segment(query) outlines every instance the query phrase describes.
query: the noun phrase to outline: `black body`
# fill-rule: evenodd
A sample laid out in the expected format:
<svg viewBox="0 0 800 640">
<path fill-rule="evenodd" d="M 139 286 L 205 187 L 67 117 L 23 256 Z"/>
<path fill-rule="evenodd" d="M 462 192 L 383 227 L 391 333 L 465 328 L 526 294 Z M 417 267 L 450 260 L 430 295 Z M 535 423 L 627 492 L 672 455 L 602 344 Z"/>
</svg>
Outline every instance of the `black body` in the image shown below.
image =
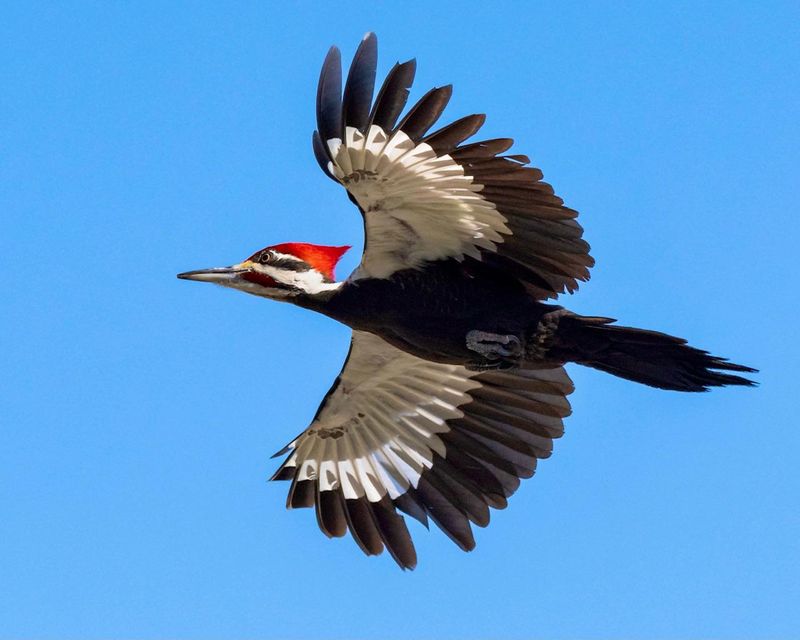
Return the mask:
<svg viewBox="0 0 800 640">
<path fill-rule="evenodd" d="M 578 316 L 556 305 L 545 304 L 532 296 L 520 281 L 500 270 L 471 258 L 460 261 L 444 260 L 431 263 L 424 268 L 402 270 L 385 279 L 369 278 L 345 282 L 336 292 L 315 296 L 302 295 L 294 301 L 301 306 L 318 311 L 355 329 L 374 333 L 397 347 L 428 360 L 459 364 L 478 369 L 507 368 L 574 362 L 602 370 L 624 378 L 659 388 L 683 391 L 704 391 L 713 386 L 754 385 L 750 380 L 726 372 L 755 372 L 751 368 L 731 363 L 688 345 L 683 339 L 654 331 L 614 325 L 611 318 Z M 467 334 L 475 330 L 517 338 L 522 346 L 522 356 L 510 358 L 488 358 L 468 347 Z"/>
<path fill-rule="evenodd" d="M 464 261 L 446 260 L 431 263 L 423 269 L 409 269 L 398 272 L 388 279 L 365 279 L 345 282 L 339 290 L 327 298 L 304 298 L 299 304 L 318 311 L 355 329 L 372 332 L 404 350 L 427 359 L 460 364 L 480 363 L 480 356 L 466 347 L 466 334 L 473 329 L 522 338 L 536 328 L 544 315 L 561 307 L 541 303 L 532 298 L 517 280 L 487 265 L 467 257 Z"/>
</svg>

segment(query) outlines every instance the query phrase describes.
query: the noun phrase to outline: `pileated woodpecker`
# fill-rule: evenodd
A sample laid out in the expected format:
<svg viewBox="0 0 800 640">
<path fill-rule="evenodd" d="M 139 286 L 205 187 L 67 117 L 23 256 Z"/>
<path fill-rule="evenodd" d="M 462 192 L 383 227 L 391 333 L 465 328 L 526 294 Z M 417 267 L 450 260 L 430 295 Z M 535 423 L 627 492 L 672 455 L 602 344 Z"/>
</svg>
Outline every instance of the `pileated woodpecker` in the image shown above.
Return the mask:
<svg viewBox="0 0 800 640">
<path fill-rule="evenodd" d="M 469 115 L 428 134 L 450 98 L 451 86 L 431 89 L 400 119 L 416 69 L 414 60 L 393 66 L 373 102 L 377 52 L 376 36 L 367 33 L 356 52 L 342 94 L 339 50 L 331 47 L 323 65 L 317 93 L 317 126 L 312 147 L 323 172 L 344 187 L 363 217 L 366 239 L 362 262 L 346 281 L 335 281 L 334 266 L 348 248 L 289 243 L 266 247 L 235 266 L 182 273 L 179 278 L 213 283 L 320 312 L 353 328 L 351 348 L 344 367 L 320 406 L 310 426 L 276 455 L 288 454 L 272 479 L 291 481 L 286 507 L 315 507 L 319 527 L 328 536 L 343 536 L 348 529 L 365 554 L 380 554 L 385 547 L 403 569 L 416 566 L 416 553 L 401 511 L 426 525 L 429 517 L 462 549 L 471 550 L 475 544 L 470 525 L 487 526 L 490 508 L 503 509 L 522 478 L 533 476 L 538 459 L 551 455 L 553 439 L 561 436 L 573 386 L 562 365 L 571 361 L 657 388 L 696 392 L 723 385 L 754 385 L 736 373 L 756 371 L 688 346 L 685 340 L 657 332 L 615 325 L 611 318 L 580 316 L 543 301 L 576 289 L 594 263 L 573 210 L 566 207 L 524 155 L 503 155 L 513 142 L 504 138 L 463 144 L 482 127 L 484 115 Z"/>
</svg>

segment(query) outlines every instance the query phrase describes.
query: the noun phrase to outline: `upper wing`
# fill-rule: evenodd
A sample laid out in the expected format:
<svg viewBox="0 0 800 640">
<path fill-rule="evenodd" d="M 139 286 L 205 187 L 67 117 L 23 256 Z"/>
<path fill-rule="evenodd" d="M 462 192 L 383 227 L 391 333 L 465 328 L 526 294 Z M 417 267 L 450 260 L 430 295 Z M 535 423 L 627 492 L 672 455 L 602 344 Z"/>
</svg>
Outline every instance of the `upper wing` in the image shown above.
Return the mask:
<svg viewBox="0 0 800 640">
<path fill-rule="evenodd" d="M 539 298 L 555 297 L 559 293 L 576 290 L 579 280 L 587 280 L 593 262 L 574 211 L 566 207 L 537 169 L 525 166 L 530 160 L 524 155 L 500 155 L 512 145 L 512 139 L 495 139 L 463 145 L 463 141 L 475 134 L 484 123 L 484 115 L 470 115 L 427 135 L 428 130 L 437 121 L 451 96 L 451 86 L 432 89 L 397 123 L 408 97 L 415 71 L 415 61 L 394 65 L 372 105 L 378 45 L 374 34 L 367 34 L 355 55 L 342 96 L 340 52 L 334 46 L 328 54 L 321 73 L 317 97 L 318 128 L 313 137 L 315 155 L 324 172 L 343 185 L 364 216 L 366 243 L 362 262 L 353 277 L 386 277 L 400 269 L 417 267 L 427 261 L 468 256 L 495 264 L 520 279 Z"/>
<path fill-rule="evenodd" d="M 384 545 L 403 569 L 416 566 L 416 552 L 399 509 L 426 524 L 428 516 L 462 549 L 471 550 L 475 544 L 469 522 L 485 527 L 489 521 L 489 507 L 503 508 L 521 479 L 533 475 L 538 459 L 550 456 L 553 439 L 563 434 L 562 418 L 571 413 L 566 397 L 574 388 L 563 367 L 510 371 L 472 372 L 462 366 L 429 362 L 398 349 L 372 334 L 354 331 L 350 351 L 342 371 L 307 429 L 278 454 L 290 453 L 272 479 L 291 480 L 287 508 L 315 506 L 319 528 L 329 536 L 343 536 L 348 529 L 361 549 L 369 555 L 382 553 Z"/>
</svg>

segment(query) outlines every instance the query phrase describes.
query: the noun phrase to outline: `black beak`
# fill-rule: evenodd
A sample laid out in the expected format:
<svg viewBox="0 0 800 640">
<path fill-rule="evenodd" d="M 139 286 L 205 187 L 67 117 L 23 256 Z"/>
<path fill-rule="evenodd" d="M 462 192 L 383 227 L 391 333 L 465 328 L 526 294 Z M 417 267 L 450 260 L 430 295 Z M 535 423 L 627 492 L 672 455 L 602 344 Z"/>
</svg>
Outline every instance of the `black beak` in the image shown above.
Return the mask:
<svg viewBox="0 0 800 640">
<path fill-rule="evenodd" d="M 239 279 L 239 274 L 249 271 L 247 269 L 232 267 L 225 267 L 221 268 L 216 268 L 196 270 L 177 274 L 178 279 L 192 280 L 220 284 L 229 284 L 233 281 Z"/>
</svg>

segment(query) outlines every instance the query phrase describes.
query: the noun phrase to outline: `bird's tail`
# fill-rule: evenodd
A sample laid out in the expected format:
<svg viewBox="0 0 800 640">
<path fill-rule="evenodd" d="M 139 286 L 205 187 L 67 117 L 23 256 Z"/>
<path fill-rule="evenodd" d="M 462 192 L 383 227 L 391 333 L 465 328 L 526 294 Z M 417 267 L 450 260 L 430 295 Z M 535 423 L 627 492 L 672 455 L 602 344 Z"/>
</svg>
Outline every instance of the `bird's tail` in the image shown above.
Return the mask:
<svg viewBox="0 0 800 640">
<path fill-rule="evenodd" d="M 582 316 L 566 313 L 559 316 L 548 355 L 566 361 L 571 361 L 610 373 L 623 378 L 658 388 L 690 392 L 707 391 L 710 387 L 732 385 L 755 386 L 753 381 L 730 372 L 753 373 L 757 370 L 716 357 L 705 351 L 687 345 L 686 340 L 655 331 L 613 325 L 614 319 Z"/>
</svg>

